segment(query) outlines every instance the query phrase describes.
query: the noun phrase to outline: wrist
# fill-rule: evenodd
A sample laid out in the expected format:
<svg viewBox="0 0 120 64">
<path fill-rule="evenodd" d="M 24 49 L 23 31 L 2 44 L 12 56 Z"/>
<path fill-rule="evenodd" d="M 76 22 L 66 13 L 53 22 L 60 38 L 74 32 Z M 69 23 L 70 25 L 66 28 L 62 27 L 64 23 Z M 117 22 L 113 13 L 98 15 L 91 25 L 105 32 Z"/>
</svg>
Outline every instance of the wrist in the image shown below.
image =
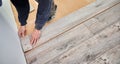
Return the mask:
<svg viewBox="0 0 120 64">
<path fill-rule="evenodd" d="M 39 30 L 35 28 L 34 31 L 40 32 L 42 30 Z"/>
<path fill-rule="evenodd" d="M 22 26 L 19 27 L 25 27 L 26 29 L 26 25 Z"/>
<path fill-rule="evenodd" d="M 37 24 L 36 22 L 35 27 L 36 30 L 41 30 L 43 25 L 41 24 Z"/>
</svg>

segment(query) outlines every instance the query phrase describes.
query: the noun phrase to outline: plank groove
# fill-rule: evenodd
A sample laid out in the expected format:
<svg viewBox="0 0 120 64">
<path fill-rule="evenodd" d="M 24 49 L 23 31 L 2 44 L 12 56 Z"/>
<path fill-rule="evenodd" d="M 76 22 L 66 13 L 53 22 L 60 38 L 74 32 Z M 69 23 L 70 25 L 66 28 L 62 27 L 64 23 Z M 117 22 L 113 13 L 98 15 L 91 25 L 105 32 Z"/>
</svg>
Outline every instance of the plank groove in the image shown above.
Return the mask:
<svg viewBox="0 0 120 64">
<path fill-rule="evenodd" d="M 37 60 L 38 63 L 44 64 L 44 62 L 48 61 L 57 56 L 60 54 L 61 54 L 66 51 L 74 47 L 79 44 L 81 43 L 75 41 L 81 41 L 81 42 L 91 37 L 92 36 L 94 35 L 83 25 L 81 25 L 77 27 L 64 34 L 59 37 L 56 38 L 56 39 L 49 42 L 49 47 L 46 46 L 48 45 L 44 45 L 45 48 L 48 48 L 46 49 L 45 50 L 40 52 L 40 53 L 33 57 L 39 58 Z M 43 48 L 39 48 L 38 50 L 42 49 Z M 80 34 L 78 34 L 79 31 Z M 32 56 L 31 58 L 33 58 Z M 68 35 L 65 35 L 66 34 Z"/>
<path fill-rule="evenodd" d="M 84 23 L 88 28 L 90 31 L 91 29 L 91 32 L 95 34 L 102 30 L 108 26 L 114 23 L 115 23 L 115 22 L 120 20 L 120 13 L 118 13 L 120 10 L 120 6 L 119 8 L 120 4 L 117 5 L 113 7 L 115 8 L 112 8 L 98 15 L 97 15 L 93 18 Z"/>
<path fill-rule="evenodd" d="M 56 32 L 57 29 L 59 29 L 59 27 L 62 27 L 62 28 L 60 28 L 63 33 L 64 30 L 61 29 L 64 29 L 65 27 L 61 26 L 64 25 L 65 26 L 66 24 L 71 24 L 69 25 L 70 28 L 72 26 L 72 23 L 68 23 L 72 21 L 67 21 L 67 23 L 61 21 L 59 21 L 48 26 L 48 27 L 47 26 L 45 30 L 43 30 L 43 35 L 45 37 L 45 39 L 42 39 L 42 37 L 41 37 L 41 40 L 47 40 L 46 36 L 52 35 L 51 37 L 49 37 L 50 39 L 52 37 L 55 35 L 54 32 Z M 76 14 L 82 14 L 84 12 L 85 9 L 86 11 L 90 9 L 95 8 L 95 3 L 94 3 L 87 7 L 83 8 L 83 9 L 79 10 L 80 13 L 76 12 L 66 17 L 67 20 L 69 20 L 70 19 L 71 20 L 70 17 L 73 17 L 76 16 Z M 112 6 L 120 1 L 118 0 L 113 1 L 112 3 L 106 3 L 106 4 L 103 4 L 103 6 L 100 6 L 104 8 L 105 7 L 106 8 L 106 7 L 108 8 Z M 98 11 L 96 10 L 95 9 L 92 11 L 92 13 Z M 35 49 L 31 50 L 29 53 L 33 52 Z M 53 26 L 58 25 L 56 29 L 55 27 L 53 28 Z M 38 42 L 38 44 L 41 44 L 42 41 Z M 55 29 L 55 30 L 51 31 L 51 28 Z M 85 16 L 80 16 L 80 18 Z M 97 9 L 101 9 L 101 8 L 97 8 Z M 85 12 L 83 15 L 85 14 L 87 16 Z M 74 23 L 78 24 L 74 21 Z M 52 32 L 52 33 L 49 33 L 49 32 Z M 89 14 L 88 12 L 87 14 Z M 72 16 L 73 14 L 74 16 Z M 69 19 L 67 19 L 68 17 Z M 61 24 L 60 26 L 59 24 Z M 57 32 L 59 32 L 59 30 Z M 56 33 L 57 35 L 58 33 Z M 107 1 L 104 1 L 107 2 Z M 65 18 L 62 18 L 65 19 Z M 37 49 L 37 46 L 36 49 Z M 69 17 L 69 16 L 71 16 Z M 91 13 L 91 12 L 90 12 Z M 77 16 L 78 16 L 78 15 Z M 61 19 L 62 20 L 62 19 Z M 63 23 L 64 23 L 64 24 Z M 50 31 L 49 30 L 50 30 Z M 48 33 L 48 34 L 47 34 Z M 53 34 L 54 34 L 54 35 Z"/>
<path fill-rule="evenodd" d="M 53 23 L 49 25 L 44 27 L 42 31 L 42 34 L 41 39 L 40 39 L 35 47 L 35 48 L 39 46 L 44 44 L 49 41 L 66 32 L 77 26 L 82 23 L 96 15 L 102 12 L 118 3 L 120 3 L 120 0 L 100 0 L 102 1 L 97 1 L 85 7 L 80 9 L 80 10 L 77 11 L 72 13 L 72 14 L 69 15 L 64 17 L 64 18 L 61 19 L 56 22 Z M 89 12 L 87 11 L 90 10 Z"/>
<path fill-rule="evenodd" d="M 120 43 L 120 36 L 119 29 L 118 27 L 120 23 L 114 24 L 115 23 L 120 21 L 120 13 L 118 13 L 120 10 L 120 4 L 114 5 L 119 2 L 120 2 L 119 0 L 110 0 L 107 2 L 108 0 L 104 0 L 103 2 L 102 0 L 98 2 L 102 2 L 100 4 L 98 3 L 96 11 L 94 10 L 94 12 L 97 12 L 92 15 L 86 17 L 91 19 L 84 21 L 85 22 L 75 27 L 64 33 L 63 33 L 60 35 L 49 41 L 43 45 L 40 46 L 26 53 L 26 57 L 28 61 L 29 64 L 64 64 L 76 64 L 78 63 L 83 64 L 88 63 L 94 60 L 106 51 L 112 48 Z M 51 24 L 51 26 L 54 26 L 59 25 L 58 26 L 54 28 L 56 28 L 57 30 L 56 34 L 58 34 L 58 32 L 62 32 L 64 31 L 63 29 L 68 29 L 68 27 L 73 26 L 73 24 L 79 24 L 79 22 L 82 22 L 82 20 L 76 21 L 73 22 L 75 23 L 71 23 L 65 22 L 65 24 L 61 25 L 61 23 L 58 21 L 56 25 L 52 24 L 54 25 Z M 103 7 L 105 11 L 101 13 L 98 14 L 98 11 L 98 10 L 103 11 Z M 65 28 L 63 28 L 60 30 L 57 29 L 57 28 L 61 28 L 62 27 L 67 27 Z M 94 14 L 97 14 L 97 15 L 94 16 Z M 48 31 L 51 30 L 53 29 L 49 29 Z M 115 41 L 110 41 L 113 40 L 114 40 L 115 38 Z M 64 19 L 64 21 L 66 20 L 68 19 Z M 47 27 L 44 29 L 48 29 Z M 53 36 L 53 32 L 51 35 Z M 111 7 L 112 5 L 112 8 L 108 8 Z M 92 17 L 92 18 L 89 17 L 93 16 Z M 112 27 L 109 26 L 113 25 L 112 26 Z M 77 12 L 76 14 L 78 15 Z M 94 8 L 94 6 L 92 7 Z M 48 33 L 50 33 L 49 31 Z M 46 35 L 47 37 L 47 34 Z M 82 55 L 79 55 L 80 54 Z M 78 61 L 79 60 L 81 61 Z M 81 62 L 83 63 L 80 63 Z"/>
<path fill-rule="evenodd" d="M 118 45 L 120 45 L 120 27 L 119 29 L 120 25 L 120 20 L 118 23 L 114 24 L 111 26 L 107 28 L 98 34 L 86 41 L 81 44 L 80 44 L 74 48 L 73 48 L 65 53 L 57 57 L 56 57 L 45 64 L 88 64 L 92 61 L 93 61 L 97 58 L 99 57 L 107 51 L 117 46 Z M 93 63 L 96 64 L 98 63 Z"/>
<path fill-rule="evenodd" d="M 84 41 L 95 35 L 100 32 L 107 27 L 114 23 L 118 22 L 120 19 L 120 13 L 116 13 L 120 11 L 120 7 L 119 9 L 120 4 L 118 5 L 117 5 L 106 11 L 98 15 L 97 15 L 93 18 L 92 18 L 84 23 L 74 28 L 63 34 L 62 34 L 58 37 L 57 37 L 54 39 L 39 47 L 38 47 L 27 53 L 26 54 L 27 59 L 30 64 L 43 64 L 51 60 L 52 61 L 54 62 L 55 61 L 51 59 L 53 59 L 58 60 L 55 58 L 61 55 L 67 51 L 77 46 L 78 45 L 82 44 L 83 42 Z M 115 14 L 113 15 L 108 18 L 107 17 L 112 14 L 108 14 L 111 13 Z M 109 32 L 114 30 L 110 29 L 111 30 L 107 32 L 109 33 L 106 35 L 112 34 L 110 33 Z M 91 40 L 96 41 L 97 38 L 94 39 L 94 38 Z M 103 38 L 107 36 L 100 36 L 100 37 L 104 37 Z M 76 52 L 76 50 L 75 50 L 71 52 Z M 86 57 L 90 57 L 88 56 L 90 55 L 86 56 Z M 116 34 L 119 35 L 119 33 Z M 112 19 L 115 18 L 117 19 Z M 118 37 L 120 36 L 115 36 Z M 66 57 L 65 55 L 64 58 Z M 109 20 L 109 24 L 108 22 Z M 89 60 L 88 58 L 87 60 Z M 50 63 L 52 63 L 51 61 Z"/>
</svg>

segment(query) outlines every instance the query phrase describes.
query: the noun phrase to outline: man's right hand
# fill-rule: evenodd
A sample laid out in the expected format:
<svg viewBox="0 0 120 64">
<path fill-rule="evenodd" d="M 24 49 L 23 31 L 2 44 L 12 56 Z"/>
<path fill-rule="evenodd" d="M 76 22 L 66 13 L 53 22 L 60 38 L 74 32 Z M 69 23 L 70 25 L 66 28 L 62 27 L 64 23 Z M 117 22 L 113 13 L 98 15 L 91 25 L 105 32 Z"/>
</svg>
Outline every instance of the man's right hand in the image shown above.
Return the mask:
<svg viewBox="0 0 120 64">
<path fill-rule="evenodd" d="M 19 37 L 24 37 L 26 34 L 26 26 L 20 26 L 19 31 L 18 29 L 18 33 Z"/>
</svg>

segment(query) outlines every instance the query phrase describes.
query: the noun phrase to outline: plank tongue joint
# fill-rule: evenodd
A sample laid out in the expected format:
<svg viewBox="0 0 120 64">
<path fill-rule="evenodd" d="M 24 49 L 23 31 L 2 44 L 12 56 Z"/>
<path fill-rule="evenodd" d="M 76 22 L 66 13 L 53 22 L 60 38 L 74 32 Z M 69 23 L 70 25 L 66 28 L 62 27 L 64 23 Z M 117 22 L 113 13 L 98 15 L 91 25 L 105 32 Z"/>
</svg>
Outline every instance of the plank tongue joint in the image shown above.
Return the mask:
<svg viewBox="0 0 120 64">
<path fill-rule="evenodd" d="M 21 42 L 24 52 L 26 52 L 32 49 L 32 45 L 30 43 L 30 36 L 26 36 L 20 39 L 21 41 Z"/>
</svg>

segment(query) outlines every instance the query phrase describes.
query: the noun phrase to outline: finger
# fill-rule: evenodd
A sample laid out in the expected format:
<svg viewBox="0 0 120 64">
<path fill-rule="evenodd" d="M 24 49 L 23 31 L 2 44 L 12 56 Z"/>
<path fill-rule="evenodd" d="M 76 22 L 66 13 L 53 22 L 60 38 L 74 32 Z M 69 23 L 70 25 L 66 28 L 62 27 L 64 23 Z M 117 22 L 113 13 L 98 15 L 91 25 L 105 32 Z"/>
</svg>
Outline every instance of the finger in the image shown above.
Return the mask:
<svg viewBox="0 0 120 64">
<path fill-rule="evenodd" d="M 33 45 L 34 38 L 32 37 L 31 36 L 30 44 Z"/>
<path fill-rule="evenodd" d="M 37 41 L 37 39 L 34 39 L 34 41 L 33 45 L 35 45 Z"/>
<path fill-rule="evenodd" d="M 36 44 L 35 43 L 36 39 L 34 36 L 34 39 L 32 45 Z"/>
<path fill-rule="evenodd" d="M 24 35 L 28 34 L 27 33 L 27 31 L 25 29 Z"/>
<path fill-rule="evenodd" d="M 24 32 L 21 33 L 22 37 L 24 37 Z"/>
<path fill-rule="evenodd" d="M 22 34 L 19 32 L 18 31 L 18 35 L 20 38 Z"/>
<path fill-rule="evenodd" d="M 23 35 L 24 33 L 23 38 L 26 34 L 26 31 L 27 30 L 23 31 Z"/>
<path fill-rule="evenodd" d="M 40 38 L 41 37 L 37 36 L 35 45 L 37 42 Z"/>
<path fill-rule="evenodd" d="M 32 45 L 33 39 L 32 37 L 30 40 L 30 44 Z"/>
</svg>

